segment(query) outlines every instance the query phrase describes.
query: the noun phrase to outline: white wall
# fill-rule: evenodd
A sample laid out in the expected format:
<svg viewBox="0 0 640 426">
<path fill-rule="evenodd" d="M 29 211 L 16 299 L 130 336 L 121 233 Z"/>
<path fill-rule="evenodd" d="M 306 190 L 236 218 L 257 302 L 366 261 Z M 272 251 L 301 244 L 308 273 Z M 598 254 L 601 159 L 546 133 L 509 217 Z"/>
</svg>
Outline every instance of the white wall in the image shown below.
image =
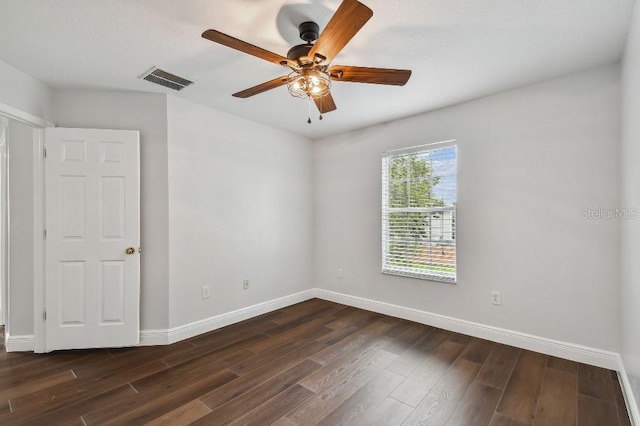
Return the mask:
<svg viewBox="0 0 640 426">
<path fill-rule="evenodd" d="M 171 326 L 177 326 L 301 291 L 312 287 L 312 246 L 313 236 L 312 155 L 311 142 L 304 138 L 170 96 L 168 100 L 170 248 Z M 210 299 L 201 299 L 201 286 L 210 286 Z M 242 279 L 250 279 L 250 290 L 242 290 Z"/>
<path fill-rule="evenodd" d="M 619 66 L 612 65 L 447 108 L 315 142 L 316 221 L 315 274 L 317 287 L 484 324 L 611 351 L 619 350 L 619 234 L 616 220 L 582 220 L 581 209 L 614 209 L 619 205 L 618 188 L 619 144 Z M 454 285 L 381 274 L 381 155 L 383 151 L 450 139 L 458 139 L 458 283 Z M 503 307 L 490 305 L 491 290 L 502 291 Z M 344 280 L 337 279 L 337 268 L 344 268 Z"/>
<path fill-rule="evenodd" d="M 55 122 L 59 127 L 68 127 L 140 130 L 141 174 L 141 243 L 143 250 L 141 257 L 141 330 L 166 329 L 169 323 L 168 216 L 167 112 L 166 95 L 145 93 L 92 90 L 56 91 L 54 96 Z"/>
<path fill-rule="evenodd" d="M 34 179 L 33 160 L 34 140 L 32 128 L 14 120 L 9 120 L 8 138 L 9 176 L 9 237 L 9 311 L 9 334 L 14 335 L 33 335 L 34 303 L 34 276 L 33 272 L 34 264 L 34 214 Z"/>
<path fill-rule="evenodd" d="M 53 115 L 52 103 L 53 91 L 49 86 L 0 60 L 0 103 L 4 104 L 35 116 L 42 119 L 51 120 Z"/>
<path fill-rule="evenodd" d="M 640 8 L 636 2 L 623 62 L 622 143 L 622 188 L 621 207 L 640 209 L 640 168 L 638 162 L 640 157 Z M 640 404 L 640 261 L 640 220 L 624 220 L 621 224 L 621 244 L 622 266 L 621 294 L 622 306 L 621 317 L 622 337 L 621 352 L 626 371 L 636 400 L 636 413 Z"/>
</svg>

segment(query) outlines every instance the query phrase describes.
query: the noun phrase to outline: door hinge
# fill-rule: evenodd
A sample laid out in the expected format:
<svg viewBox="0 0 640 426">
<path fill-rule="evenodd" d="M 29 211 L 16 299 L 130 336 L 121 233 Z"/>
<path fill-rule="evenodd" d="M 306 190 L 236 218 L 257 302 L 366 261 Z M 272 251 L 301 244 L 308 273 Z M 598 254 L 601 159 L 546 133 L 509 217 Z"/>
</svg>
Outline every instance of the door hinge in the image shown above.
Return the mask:
<svg viewBox="0 0 640 426">
<path fill-rule="evenodd" d="M 44 311 L 43 314 L 43 320 L 45 320 L 46 322 L 47 316 L 46 311 Z"/>
<path fill-rule="evenodd" d="M 43 231 L 44 237 L 45 240 L 47 237 L 47 231 L 46 229 Z"/>
<path fill-rule="evenodd" d="M 47 158 L 47 150 L 48 149 L 44 148 L 43 149 L 44 158 Z"/>
</svg>

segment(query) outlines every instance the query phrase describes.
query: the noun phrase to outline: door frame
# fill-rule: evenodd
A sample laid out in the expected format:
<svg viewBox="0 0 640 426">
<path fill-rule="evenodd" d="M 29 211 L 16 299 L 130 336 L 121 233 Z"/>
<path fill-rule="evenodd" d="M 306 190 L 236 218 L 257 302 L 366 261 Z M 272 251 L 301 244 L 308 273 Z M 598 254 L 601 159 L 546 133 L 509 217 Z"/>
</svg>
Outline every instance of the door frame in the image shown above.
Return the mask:
<svg viewBox="0 0 640 426">
<path fill-rule="evenodd" d="M 54 123 L 0 102 L 0 115 L 28 125 L 33 128 L 33 160 L 34 186 L 33 190 L 34 214 L 34 221 L 33 225 L 34 233 L 33 245 L 34 253 L 34 337 L 33 351 L 39 353 L 44 352 L 46 335 L 43 315 L 44 311 L 45 282 L 44 271 L 44 178 L 44 127 L 55 127 Z M 9 281 L 5 282 L 6 300 L 7 311 L 5 313 L 5 344 L 10 332 L 10 319 L 9 314 L 10 300 Z M 1 254 L 8 264 L 9 241 L 4 245 L 8 250 Z M 10 202 L 10 192 L 7 185 L 6 199 Z M 10 160 L 7 155 L 7 168 L 11 167 Z M 7 213 L 7 229 L 11 219 Z"/>
<path fill-rule="evenodd" d="M 3 138 L 2 133 L 4 131 L 4 139 L 0 148 L 0 324 L 6 325 L 8 314 L 7 316 L 8 305 L 7 301 L 8 263 L 9 263 L 7 246 L 8 240 L 8 220 L 7 216 L 8 212 L 8 201 L 7 192 L 8 188 L 7 181 L 8 176 L 7 169 L 8 120 L 5 116 L 0 115 L 0 139 Z"/>
</svg>

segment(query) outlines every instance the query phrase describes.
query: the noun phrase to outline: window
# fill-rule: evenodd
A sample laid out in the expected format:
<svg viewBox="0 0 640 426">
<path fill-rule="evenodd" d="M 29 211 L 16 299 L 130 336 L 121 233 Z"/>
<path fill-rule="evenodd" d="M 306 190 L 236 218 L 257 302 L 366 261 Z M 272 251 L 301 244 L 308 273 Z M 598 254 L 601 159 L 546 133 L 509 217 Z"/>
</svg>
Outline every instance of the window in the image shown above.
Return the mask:
<svg viewBox="0 0 640 426">
<path fill-rule="evenodd" d="M 456 228 L 456 164 L 457 150 L 453 141 L 385 153 L 382 162 L 382 272 L 391 274 L 456 283 Z"/>
</svg>

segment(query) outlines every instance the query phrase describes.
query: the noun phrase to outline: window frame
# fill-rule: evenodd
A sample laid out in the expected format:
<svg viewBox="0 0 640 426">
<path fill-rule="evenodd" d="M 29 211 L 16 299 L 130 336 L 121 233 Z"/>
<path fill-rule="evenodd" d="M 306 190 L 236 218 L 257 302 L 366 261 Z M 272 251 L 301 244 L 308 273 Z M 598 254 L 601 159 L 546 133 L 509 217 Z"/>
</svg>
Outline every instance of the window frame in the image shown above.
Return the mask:
<svg viewBox="0 0 640 426">
<path fill-rule="evenodd" d="M 407 277 L 453 284 L 457 283 L 458 268 L 457 249 L 457 203 L 458 181 L 458 148 L 456 139 L 426 144 L 383 152 L 381 161 L 382 169 L 382 207 L 381 211 L 382 217 L 381 259 L 382 265 L 381 270 L 383 274 Z M 424 272 L 417 268 L 389 265 L 388 259 L 390 256 L 389 247 L 391 239 L 389 235 L 389 217 L 390 213 L 414 212 L 421 213 L 437 212 L 452 211 L 451 239 L 454 250 L 454 274 L 442 274 L 432 271 Z M 389 165 L 392 158 L 441 150 L 452 147 L 455 151 L 455 172 L 454 176 L 455 182 L 455 198 L 452 206 L 432 207 L 407 207 L 393 208 L 389 207 L 390 201 L 390 169 Z M 434 244 L 434 240 L 429 240 L 427 244 Z M 441 245 L 449 245 L 447 242 Z"/>
</svg>

